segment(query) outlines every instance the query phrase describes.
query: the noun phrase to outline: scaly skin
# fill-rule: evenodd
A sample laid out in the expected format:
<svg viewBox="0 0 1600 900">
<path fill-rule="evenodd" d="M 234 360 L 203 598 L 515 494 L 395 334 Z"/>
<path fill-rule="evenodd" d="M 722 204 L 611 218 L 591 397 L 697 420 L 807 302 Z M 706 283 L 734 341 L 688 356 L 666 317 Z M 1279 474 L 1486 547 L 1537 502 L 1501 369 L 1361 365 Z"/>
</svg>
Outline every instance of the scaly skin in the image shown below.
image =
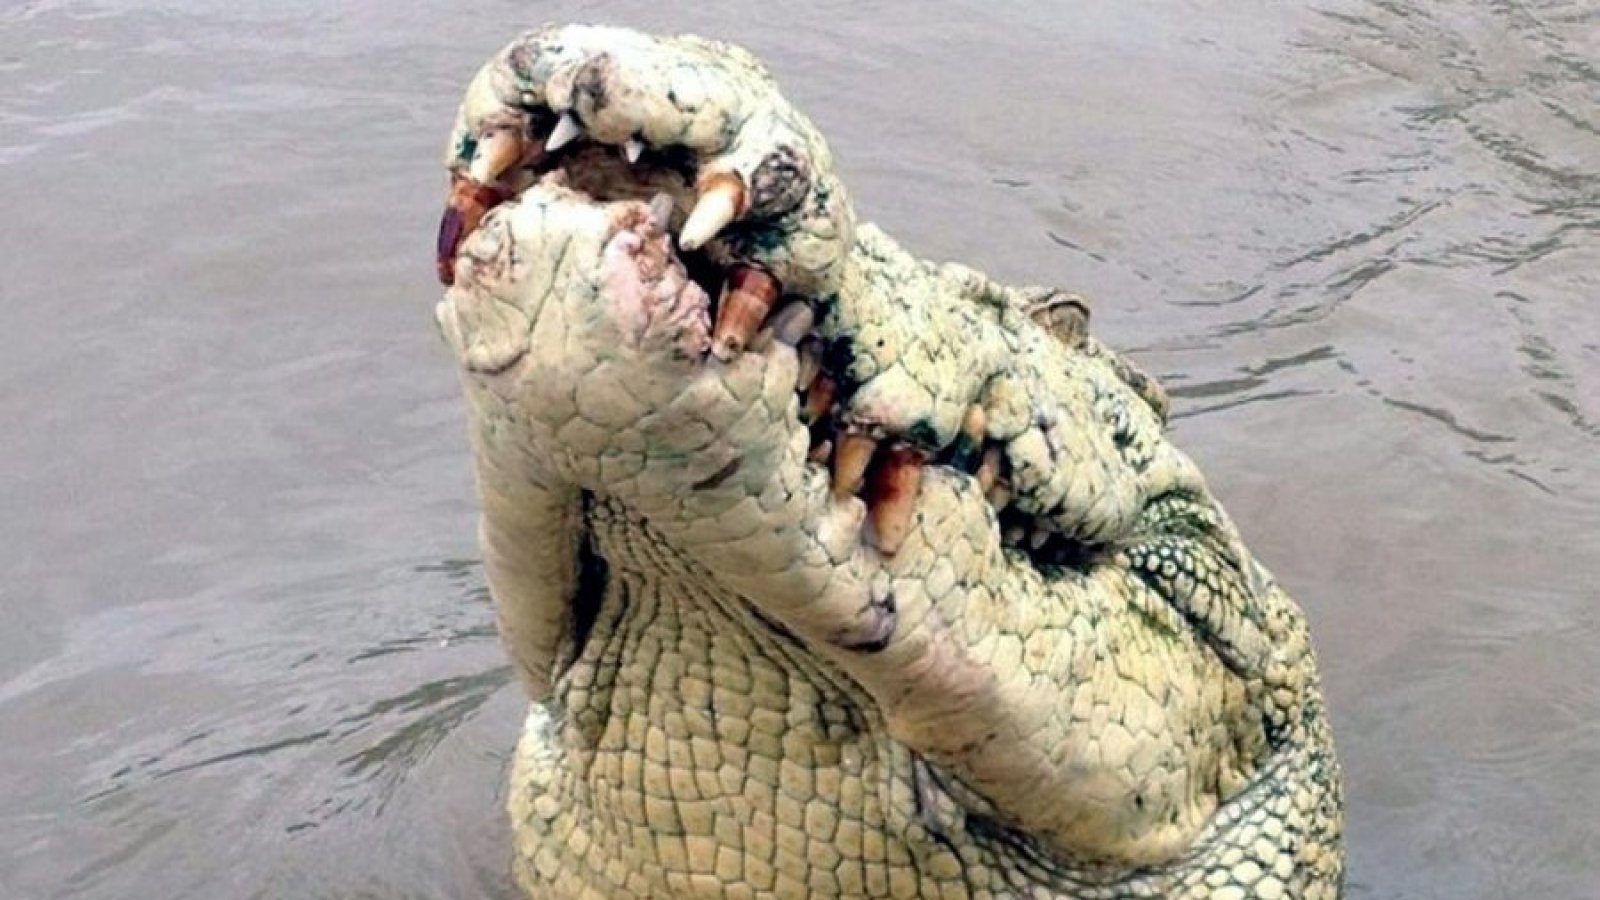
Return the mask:
<svg viewBox="0 0 1600 900">
<path fill-rule="evenodd" d="M 1337 897 L 1342 877 L 1340 782 L 1303 615 L 1247 550 L 1192 463 L 1162 435 L 1166 402 L 1158 386 L 1086 334 L 1082 302 L 1053 291 L 1004 287 L 965 267 L 924 263 L 854 217 L 824 141 L 748 54 L 710 41 L 571 27 L 529 33 L 492 59 L 467 91 L 449 159 L 463 173 L 494 129 L 515 129 L 521 157 L 493 186 L 516 199 L 492 210 L 446 265 L 455 282 L 437 311 L 442 332 L 462 362 L 483 512 L 480 541 L 505 643 L 535 701 L 515 759 L 510 802 L 520 883 L 534 897 Z M 705 251 L 722 268 L 757 265 L 821 315 L 796 351 L 810 317 L 789 306 L 748 351 L 711 359 L 713 307 L 671 246 L 684 215 L 641 200 L 662 191 L 687 210 L 711 173 L 736 173 L 753 199 Z M 846 436 L 879 450 L 859 500 L 844 460 Z M 548 155 L 538 140 L 569 109 L 589 139 Z M 801 421 L 818 363 L 839 399 L 819 420 Z M 614 147 L 641 135 L 649 147 L 640 166 L 623 164 Z"/>
</svg>

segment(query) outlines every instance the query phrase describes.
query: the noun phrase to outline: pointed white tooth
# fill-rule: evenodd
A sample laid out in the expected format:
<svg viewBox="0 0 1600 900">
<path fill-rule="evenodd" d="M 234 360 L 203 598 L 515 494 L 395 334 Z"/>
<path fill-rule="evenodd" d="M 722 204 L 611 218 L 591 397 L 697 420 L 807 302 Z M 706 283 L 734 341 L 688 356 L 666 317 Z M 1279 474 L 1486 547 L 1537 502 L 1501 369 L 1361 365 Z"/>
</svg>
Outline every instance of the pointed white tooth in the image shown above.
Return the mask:
<svg viewBox="0 0 1600 900">
<path fill-rule="evenodd" d="M 645 147 L 642 141 L 635 139 L 630 139 L 624 146 L 624 151 L 627 159 L 630 164 L 636 164 L 640 158 Z"/>
<path fill-rule="evenodd" d="M 469 172 L 472 179 L 481 184 L 487 184 L 495 180 L 521 157 L 523 148 L 522 140 L 510 129 L 498 129 L 487 135 L 479 141 Z"/>
<path fill-rule="evenodd" d="M 712 239 L 742 213 L 744 187 L 737 175 L 728 174 L 715 176 L 701 193 L 679 236 L 679 245 L 686 250 L 696 250 Z"/>
<path fill-rule="evenodd" d="M 570 112 L 563 113 L 545 143 L 546 152 L 553 152 L 582 136 L 582 127 Z"/>
</svg>

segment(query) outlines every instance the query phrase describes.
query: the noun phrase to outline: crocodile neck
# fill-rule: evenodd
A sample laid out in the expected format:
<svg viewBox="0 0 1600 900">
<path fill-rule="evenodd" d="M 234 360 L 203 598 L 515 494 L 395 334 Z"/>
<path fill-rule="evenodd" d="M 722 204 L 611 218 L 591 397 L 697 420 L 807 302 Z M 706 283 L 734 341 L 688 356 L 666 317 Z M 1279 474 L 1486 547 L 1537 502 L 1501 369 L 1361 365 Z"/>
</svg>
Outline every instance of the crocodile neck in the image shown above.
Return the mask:
<svg viewBox="0 0 1600 900">
<path fill-rule="evenodd" d="M 764 754 L 775 764 L 790 749 L 803 751 L 803 758 L 842 759 L 847 748 L 874 755 L 870 704 L 856 686 L 805 652 L 790 635 L 762 618 L 745 600 L 719 584 L 712 574 L 678 551 L 647 522 L 620 504 L 601 500 L 592 505 L 587 519 L 595 550 L 604 563 L 600 603 L 583 644 L 558 686 L 559 702 L 567 711 L 569 749 L 599 754 L 654 749 L 638 742 L 654 731 L 671 744 L 713 743 L 730 751 L 739 765 L 748 751 L 755 766 Z"/>
<path fill-rule="evenodd" d="M 653 884 L 672 883 L 721 853 L 759 884 L 770 873 L 780 894 L 784 873 L 810 870 L 820 883 L 788 887 L 824 894 L 883 894 L 893 873 L 922 870 L 931 861 L 954 877 L 964 866 L 916 820 L 916 764 L 908 750 L 888 738 L 864 694 L 803 651 L 629 510 L 602 500 L 591 505 L 587 523 L 605 570 L 603 595 L 587 638 L 556 686 L 556 720 L 549 723 L 539 765 L 519 758 L 532 783 L 511 802 L 514 816 L 533 825 L 518 843 L 542 833 L 558 839 L 538 842 L 553 884 L 616 883 L 606 873 L 620 859 L 628 872 L 645 872 Z M 538 749 L 525 740 L 523 756 Z"/>
</svg>

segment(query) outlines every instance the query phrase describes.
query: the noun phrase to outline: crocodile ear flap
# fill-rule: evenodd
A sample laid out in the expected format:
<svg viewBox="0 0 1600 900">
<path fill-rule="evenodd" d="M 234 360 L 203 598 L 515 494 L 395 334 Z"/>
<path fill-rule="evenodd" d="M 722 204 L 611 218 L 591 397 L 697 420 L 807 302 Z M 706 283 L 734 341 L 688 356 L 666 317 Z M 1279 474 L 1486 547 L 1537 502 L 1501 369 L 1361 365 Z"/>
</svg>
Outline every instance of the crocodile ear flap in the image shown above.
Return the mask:
<svg viewBox="0 0 1600 900">
<path fill-rule="evenodd" d="M 531 321 L 518 307 L 498 300 L 485 290 L 457 287 L 451 289 L 435 309 L 435 318 L 442 335 L 452 348 L 466 371 L 477 374 L 492 375 L 505 371 L 528 353 Z"/>
<path fill-rule="evenodd" d="M 1088 335 L 1091 312 L 1088 302 L 1081 296 L 1061 290 L 1045 289 L 1026 299 L 1024 310 L 1028 316 L 1048 331 L 1067 348 L 1076 349 L 1082 346 Z"/>
</svg>

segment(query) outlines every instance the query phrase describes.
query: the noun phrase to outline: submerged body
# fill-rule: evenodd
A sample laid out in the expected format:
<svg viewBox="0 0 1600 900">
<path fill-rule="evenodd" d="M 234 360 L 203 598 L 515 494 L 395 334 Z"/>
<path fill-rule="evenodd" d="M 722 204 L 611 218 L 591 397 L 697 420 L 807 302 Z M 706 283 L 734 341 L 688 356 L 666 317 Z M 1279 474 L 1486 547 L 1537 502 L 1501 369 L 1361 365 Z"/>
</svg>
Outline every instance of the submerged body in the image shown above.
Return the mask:
<svg viewBox="0 0 1600 900">
<path fill-rule="evenodd" d="M 441 236 L 441 328 L 463 363 L 483 507 L 482 546 L 505 642 L 535 700 L 513 768 L 511 801 L 520 881 L 533 896 L 1334 897 L 1342 879 L 1340 782 L 1303 615 L 1248 552 L 1191 462 L 1165 440 L 1161 389 L 1087 335 L 1082 302 L 1050 290 L 1008 288 L 964 267 L 924 263 L 855 218 L 822 139 L 745 52 L 690 37 L 657 39 L 615 29 L 561 28 L 526 35 L 490 62 L 470 87 L 450 150 L 458 188 Z"/>
</svg>

